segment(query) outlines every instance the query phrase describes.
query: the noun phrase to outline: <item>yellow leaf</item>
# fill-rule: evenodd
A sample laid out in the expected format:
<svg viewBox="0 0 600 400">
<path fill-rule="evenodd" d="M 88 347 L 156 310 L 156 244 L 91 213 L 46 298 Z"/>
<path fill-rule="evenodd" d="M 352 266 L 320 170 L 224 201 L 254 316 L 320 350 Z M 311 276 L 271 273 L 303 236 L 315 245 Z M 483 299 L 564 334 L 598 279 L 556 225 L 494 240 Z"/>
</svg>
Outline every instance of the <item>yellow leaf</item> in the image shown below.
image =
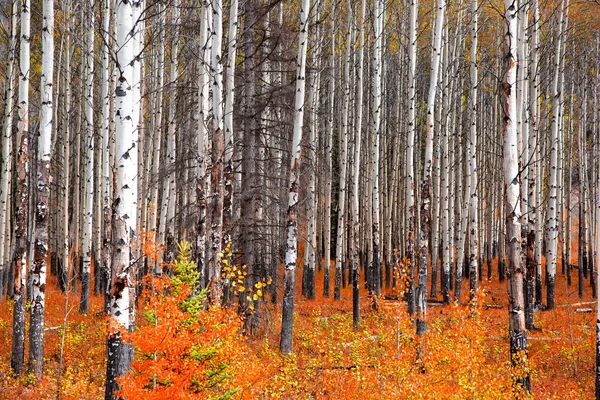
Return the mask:
<svg viewBox="0 0 600 400">
<path fill-rule="evenodd" d="M 244 292 L 246 290 L 244 286 L 239 286 L 238 291 L 240 292 Z"/>
<path fill-rule="evenodd" d="M 258 300 L 258 295 L 255 293 L 253 296 L 253 300 L 256 300 L 254 301 Z"/>
</svg>

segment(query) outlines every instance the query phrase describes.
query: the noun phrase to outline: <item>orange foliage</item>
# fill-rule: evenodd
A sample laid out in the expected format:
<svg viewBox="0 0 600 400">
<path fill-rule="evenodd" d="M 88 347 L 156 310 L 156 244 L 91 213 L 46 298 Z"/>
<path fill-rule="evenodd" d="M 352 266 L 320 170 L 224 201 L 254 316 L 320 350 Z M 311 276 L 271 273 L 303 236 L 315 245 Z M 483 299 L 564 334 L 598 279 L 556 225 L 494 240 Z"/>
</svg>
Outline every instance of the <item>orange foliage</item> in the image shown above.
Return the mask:
<svg viewBox="0 0 600 400">
<path fill-rule="evenodd" d="M 499 284 L 495 274 L 492 281 L 482 280 L 478 306 L 429 304 L 427 317 L 428 331 L 423 341 L 418 337 L 404 301 L 379 299 L 379 310 L 373 311 L 363 289 L 361 329 L 352 329 L 351 287 L 342 289 L 342 301 L 319 298 L 311 302 L 297 293 L 294 330 L 294 354 L 286 357 L 278 352 L 280 309 L 271 307 L 261 297 L 260 319 L 268 322 L 258 334 L 250 338 L 240 334 L 243 322 L 232 310 L 210 307 L 203 302 L 181 306 L 192 294 L 192 286 L 165 278 L 149 279 L 138 309 L 138 329 L 127 337 L 135 344 L 136 354 L 132 372 L 123 380 L 123 392 L 131 399 L 202 398 L 270 399 L 465 399 L 510 399 L 520 395 L 513 384 L 514 371 L 509 362 L 506 284 Z M 528 334 L 530 370 L 534 397 L 542 399 L 587 399 L 593 397 L 595 356 L 595 314 L 575 312 L 576 302 L 592 302 L 588 281 L 584 297 L 579 300 L 576 283 L 570 287 L 559 273 L 556 289 L 556 310 L 536 312 L 536 329 Z M 96 314 L 78 315 L 76 307 L 68 316 L 64 359 L 65 371 L 61 390 L 65 399 L 102 399 L 105 369 L 105 317 Z M 57 398 L 56 374 L 60 344 L 60 330 L 46 330 L 46 368 L 44 378 L 35 386 L 29 376 L 15 378 L 10 373 L 11 301 L 0 305 L 0 398 L 33 399 Z M 61 325 L 64 314 L 64 297 L 52 279 L 48 286 L 47 327 Z M 102 297 L 93 296 L 92 310 L 102 310 Z M 318 273 L 316 293 L 322 293 L 322 273 Z M 493 272 L 497 272 L 497 260 L 493 260 Z M 417 350 L 421 345 L 422 350 L 417 361 Z M 71 306 L 78 303 L 72 295 Z M 467 281 L 462 293 L 467 293 Z"/>
</svg>

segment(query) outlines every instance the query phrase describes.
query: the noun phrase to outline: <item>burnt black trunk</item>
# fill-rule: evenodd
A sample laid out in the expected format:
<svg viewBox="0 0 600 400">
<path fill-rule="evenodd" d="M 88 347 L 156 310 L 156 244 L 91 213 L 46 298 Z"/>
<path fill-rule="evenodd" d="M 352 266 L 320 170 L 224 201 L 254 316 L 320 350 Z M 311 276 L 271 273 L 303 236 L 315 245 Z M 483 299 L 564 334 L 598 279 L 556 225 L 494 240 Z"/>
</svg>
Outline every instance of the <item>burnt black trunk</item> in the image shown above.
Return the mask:
<svg viewBox="0 0 600 400">
<path fill-rule="evenodd" d="M 120 333 L 116 332 L 109 336 L 107 340 L 107 368 L 106 379 L 105 400 L 114 400 L 121 398 L 116 396 L 113 394 L 120 389 L 116 379 L 125 375 L 128 370 L 133 359 L 133 349 L 131 345 L 122 342 Z"/>
</svg>

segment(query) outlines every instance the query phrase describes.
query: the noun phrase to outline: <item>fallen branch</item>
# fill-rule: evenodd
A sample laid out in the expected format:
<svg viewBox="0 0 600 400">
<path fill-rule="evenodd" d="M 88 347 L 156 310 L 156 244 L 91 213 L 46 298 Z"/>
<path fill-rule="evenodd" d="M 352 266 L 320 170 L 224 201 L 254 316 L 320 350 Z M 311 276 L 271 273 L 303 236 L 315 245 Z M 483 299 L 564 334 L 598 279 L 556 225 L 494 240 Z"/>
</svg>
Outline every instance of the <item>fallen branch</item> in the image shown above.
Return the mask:
<svg viewBox="0 0 600 400">
<path fill-rule="evenodd" d="M 594 305 L 597 303 L 594 301 L 590 302 L 582 302 L 570 304 L 563 304 L 557 306 L 559 307 L 575 307 L 587 305 Z"/>
<path fill-rule="evenodd" d="M 483 308 L 484 306 L 486 310 L 490 308 L 499 309 L 505 308 L 504 307 L 503 305 L 493 304 L 483 304 Z"/>
<path fill-rule="evenodd" d="M 48 331 L 57 330 L 62 327 L 60 326 L 56 326 L 54 327 L 48 327 L 44 329 L 44 331 Z"/>
</svg>

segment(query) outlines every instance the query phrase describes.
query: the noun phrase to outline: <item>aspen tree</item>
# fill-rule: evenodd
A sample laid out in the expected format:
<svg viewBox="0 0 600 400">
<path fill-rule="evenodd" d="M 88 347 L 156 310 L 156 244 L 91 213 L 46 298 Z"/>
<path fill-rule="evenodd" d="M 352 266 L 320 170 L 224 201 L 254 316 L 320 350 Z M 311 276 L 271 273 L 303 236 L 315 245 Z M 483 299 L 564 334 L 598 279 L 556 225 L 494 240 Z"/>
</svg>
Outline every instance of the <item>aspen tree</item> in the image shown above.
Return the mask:
<svg viewBox="0 0 600 400">
<path fill-rule="evenodd" d="M 537 237 L 536 226 L 538 219 L 539 208 L 538 199 L 536 195 L 536 188 L 537 182 L 540 178 L 537 165 L 539 163 L 538 154 L 539 141 L 538 140 L 538 66 L 538 29 L 537 0 L 533 0 L 531 6 L 532 21 L 530 38 L 532 45 L 530 48 L 530 57 L 528 57 L 528 71 L 527 80 L 528 87 L 529 136 L 527 145 L 528 149 L 528 171 L 527 175 L 528 193 L 528 210 L 526 222 L 527 224 L 527 236 L 526 273 L 527 285 L 526 302 L 529 304 L 535 304 L 536 299 L 535 292 L 538 290 L 536 281 L 538 260 L 536 248 L 536 243 Z M 533 311 L 526 320 L 527 328 L 531 330 L 534 326 Z"/>
<path fill-rule="evenodd" d="M 212 123 L 211 127 L 212 137 L 212 157 L 211 180 L 210 212 L 211 226 L 211 243 L 209 263 L 209 274 L 211 297 L 212 301 L 220 302 L 222 296 L 220 284 L 220 267 L 218 254 L 222 252 L 223 226 L 222 222 L 223 214 L 223 195 L 224 191 L 223 172 L 224 143 L 222 94 L 223 86 L 223 69 L 221 61 L 222 53 L 222 0 L 212 0 L 212 37 L 211 60 L 212 102 Z"/>
<path fill-rule="evenodd" d="M 427 106 L 425 149 L 424 167 L 421 188 L 421 219 L 419 243 L 418 282 L 416 293 L 417 317 L 417 334 L 424 335 L 426 327 L 426 316 L 428 264 L 427 260 L 429 248 L 429 233 L 431 229 L 430 211 L 431 203 L 431 175 L 433 160 L 433 145 L 435 102 L 437 87 L 439 67 L 441 55 L 442 34 L 446 4 L 445 0 L 438 0 L 437 7 L 438 8 L 435 26 L 435 32 L 433 40 L 433 49 Z"/>
<path fill-rule="evenodd" d="M 17 177 L 17 183 L 15 196 L 17 205 L 15 213 L 15 226 L 14 234 L 15 240 L 13 306 L 13 331 L 11 361 L 11 367 L 16 374 L 20 374 L 24 367 L 25 317 L 25 286 L 27 262 L 27 223 L 29 212 L 29 143 L 28 139 L 29 131 L 29 88 L 30 66 L 30 16 L 30 0 L 20 0 L 21 19 L 20 34 L 19 79 L 18 110 L 17 141 L 18 146 L 16 167 Z"/>
<path fill-rule="evenodd" d="M 174 239 L 175 220 L 176 180 L 175 161 L 176 163 L 176 132 L 178 128 L 176 115 L 177 95 L 177 87 L 179 76 L 178 68 L 179 58 L 179 43 L 180 39 L 179 26 L 179 0 L 174 0 L 171 4 L 171 24 L 173 33 L 171 45 L 171 55 L 169 85 L 169 108 L 167 138 L 166 166 L 168 173 L 168 178 L 163 194 L 167 196 L 168 201 L 163 201 L 163 205 L 167 205 L 165 216 L 166 222 L 164 242 L 166 246 L 166 261 L 172 261 L 174 258 L 175 237 Z M 163 215 L 161 211 L 161 220 Z"/>
<path fill-rule="evenodd" d="M 206 256 L 207 240 L 206 236 L 207 222 L 207 199 L 209 184 L 209 178 L 206 173 L 209 156 L 210 141 L 208 140 L 209 132 L 207 124 L 210 111 L 209 94 L 210 83 L 209 79 L 210 73 L 210 40 L 209 35 L 212 24 L 212 20 L 209 5 L 203 2 L 201 14 L 200 39 L 200 55 L 199 59 L 200 65 L 200 73 L 198 78 L 199 94 L 198 117 L 197 144 L 197 165 L 196 169 L 197 181 L 198 224 L 196 241 L 197 253 L 197 260 L 200 272 L 201 285 L 204 285 L 208 275 L 206 260 Z"/>
<path fill-rule="evenodd" d="M 140 28 L 138 20 L 134 18 L 142 9 L 142 2 L 118 1 L 116 12 L 117 61 L 118 79 L 115 91 L 116 99 L 116 164 L 114 202 L 112 222 L 112 247 L 110 297 L 109 307 L 110 313 L 110 324 L 107 342 L 107 371 L 105 396 L 107 400 L 114 399 L 114 391 L 119 389 L 115 378 L 125 375 L 133 358 L 133 348 L 122 341 L 120 331 L 132 329 L 132 316 L 133 312 L 130 308 L 131 302 L 134 271 L 134 261 L 132 257 L 132 243 L 136 230 L 138 164 L 137 137 L 137 126 L 139 107 L 136 103 L 135 78 L 138 74 L 135 70 L 141 68 L 136 54 L 134 42 Z"/>
<path fill-rule="evenodd" d="M 348 128 L 349 130 L 348 118 L 350 103 L 350 75 L 352 52 L 350 43 L 353 43 L 354 32 L 354 28 L 351 3 L 348 3 L 348 27 L 346 43 L 344 78 L 342 122 L 340 155 L 339 159 L 340 165 L 340 173 L 338 207 L 337 236 L 336 241 L 336 255 L 335 262 L 336 268 L 334 290 L 334 299 L 339 300 L 341 296 L 340 293 L 341 289 L 344 259 L 343 254 L 346 204 L 346 181 L 348 161 Z"/>
<path fill-rule="evenodd" d="M 53 109 L 54 105 L 52 92 L 54 59 L 54 0 L 44 0 L 43 5 L 42 55 L 42 64 L 41 89 L 42 99 L 40 121 L 40 135 L 38 141 L 37 176 L 37 203 L 35 211 L 36 222 L 34 263 L 32 271 L 32 295 L 30 327 L 29 370 L 34 372 L 37 378 L 41 376 L 43 369 L 45 294 L 48 245 L 48 222 L 50 186 L 50 163 L 52 156 L 52 143 Z"/>
<path fill-rule="evenodd" d="M 539 69 L 539 51 L 540 47 L 539 28 L 539 22 L 540 18 L 538 0 L 532 0 L 532 30 L 531 64 L 530 69 L 532 76 L 530 83 L 531 87 L 530 94 L 531 136 L 534 136 L 536 141 L 535 150 L 535 161 L 534 165 L 536 178 L 532 191 L 535 198 L 535 219 L 534 223 L 535 239 L 535 302 L 541 305 L 542 297 L 542 267 L 541 263 L 542 253 L 542 182 L 543 178 L 541 157 L 540 124 L 539 112 L 540 108 L 539 99 L 539 86 L 540 80 Z"/>
<path fill-rule="evenodd" d="M 294 128 L 292 142 L 292 153 L 289 174 L 287 224 L 287 244 L 285 262 L 284 286 L 280 351 L 286 355 L 292 352 L 295 280 L 297 256 L 297 217 L 298 195 L 298 171 L 301 153 L 300 141 L 302 136 L 303 119 L 305 102 L 305 80 L 310 4 L 310 0 L 302 0 L 300 11 L 300 30 L 297 63 L 296 84 L 294 114 Z"/>
<path fill-rule="evenodd" d="M 359 263 L 359 252 L 360 242 L 359 231 L 360 227 L 359 204 L 360 167 L 361 153 L 362 110 L 363 94 L 364 64 L 364 44 L 365 38 L 364 34 L 365 22 L 366 0 L 361 0 L 361 7 L 358 58 L 357 86 L 355 130 L 354 150 L 352 161 L 353 172 L 352 173 L 353 179 L 351 213 L 351 234 L 349 238 L 351 249 L 351 262 L 353 297 L 353 325 L 355 329 L 358 329 L 360 322 L 360 312 Z"/>
<path fill-rule="evenodd" d="M 104 0 L 102 4 L 103 8 L 102 27 L 103 46 L 102 47 L 102 67 L 101 90 L 101 99 L 102 103 L 100 120 L 102 144 L 102 159 L 101 174 L 102 210 L 103 240 L 101 256 L 101 260 L 94 260 L 101 263 L 102 282 L 104 286 L 102 290 L 106 292 L 108 281 L 110 277 L 110 222 L 111 213 L 110 209 L 111 195 L 111 170 L 109 156 L 107 149 L 111 146 L 110 138 L 111 100 L 112 97 L 110 89 L 111 81 L 110 66 L 109 61 L 111 49 L 110 46 L 110 24 L 111 6 L 112 0 Z"/>
<path fill-rule="evenodd" d="M 94 1 L 90 0 L 87 19 L 86 44 L 85 71 L 85 97 L 84 101 L 85 119 L 85 140 L 84 144 L 86 151 L 86 166 L 85 171 L 84 214 L 85 215 L 83 229 L 82 254 L 82 266 L 80 312 L 87 313 L 89 309 L 90 284 L 92 249 L 93 208 L 94 194 L 94 184 L 93 180 L 94 174 L 94 122 L 93 118 L 94 114 L 94 83 L 93 79 L 94 75 L 94 24 L 95 20 L 94 9 Z"/>
<path fill-rule="evenodd" d="M 14 87 L 16 68 L 17 36 L 17 29 L 19 9 L 19 4 L 18 0 L 11 0 L 11 15 L 7 75 L 7 79 L 5 93 L 5 103 L 4 116 L 1 135 L 2 135 L 2 153 L 0 159 L 0 272 L 0 304 L 2 301 L 3 295 L 6 285 L 4 279 L 8 256 L 7 245 L 10 241 L 10 236 L 7 229 L 9 208 L 9 197 L 8 195 L 11 184 L 12 171 L 11 166 L 12 157 L 10 156 L 12 149 L 14 93 Z"/>
<path fill-rule="evenodd" d="M 165 7 L 162 1 L 158 1 L 157 13 L 159 18 L 156 29 L 159 31 L 158 38 L 156 82 L 156 87 L 160 90 L 157 90 L 155 104 L 156 109 L 154 117 L 153 130 L 154 130 L 153 145 L 153 152 L 152 179 L 156 181 L 159 171 L 159 167 L 161 156 L 162 128 L 163 102 L 164 73 L 165 57 Z M 159 182 L 155 181 L 153 186 L 149 204 L 151 208 L 148 226 L 150 230 L 155 231 L 158 229 L 157 223 L 159 208 L 158 202 L 159 196 Z M 162 274 L 162 267 L 160 263 L 156 263 L 153 272 L 158 275 Z M 157 240 L 162 232 L 158 231 L 156 237 Z"/>
<path fill-rule="evenodd" d="M 63 164 L 62 179 L 63 195 L 61 199 L 62 211 L 62 230 L 61 249 L 62 267 L 59 277 L 59 281 L 62 290 L 66 292 L 70 290 L 69 272 L 70 268 L 70 238 L 69 215 L 70 193 L 69 187 L 71 174 L 69 162 L 71 151 L 71 141 L 70 116 L 72 94 L 71 85 L 67 83 L 71 82 L 71 41 L 68 34 L 66 38 L 65 55 L 65 83 L 64 105 L 63 134 L 64 138 L 63 141 L 62 154 L 64 162 Z M 71 1 L 68 1 L 66 5 L 67 12 L 71 11 Z M 67 20 L 66 32 L 70 32 L 70 22 Z"/>
<path fill-rule="evenodd" d="M 406 250 L 405 257 L 409 265 L 409 278 L 408 298 L 409 304 L 414 304 L 414 270 L 416 263 L 414 240 L 415 232 L 415 168 L 414 164 L 415 148 L 416 115 L 416 74 L 417 52 L 417 32 L 418 0 L 411 0 L 410 4 L 408 56 L 409 61 L 408 82 L 409 113 L 408 116 L 408 133 L 406 163 L 406 193 L 407 231 Z"/>
<path fill-rule="evenodd" d="M 478 273 L 478 259 L 477 255 L 479 250 L 478 235 L 478 185 L 477 152 L 477 141 L 478 133 L 477 129 L 478 69 L 477 59 L 478 29 L 478 0 L 473 0 L 471 11 L 472 24 L 471 29 L 471 47 L 470 51 L 471 63 L 470 67 L 471 83 L 471 116 L 468 152 L 470 168 L 470 208 L 469 212 L 470 222 L 469 266 L 470 298 L 471 301 L 477 301 L 478 282 L 479 278 Z"/>
<path fill-rule="evenodd" d="M 233 119 L 233 111 L 235 88 L 235 74 L 237 47 L 238 11 L 238 0 L 232 0 L 230 5 L 229 16 L 228 39 L 228 52 L 226 68 L 225 93 L 224 126 L 224 139 L 225 143 L 224 156 L 224 190 L 223 211 L 224 241 L 229 242 L 230 232 L 233 214 L 233 166 L 234 140 L 235 142 Z"/>
<path fill-rule="evenodd" d="M 372 174 L 373 178 L 372 199 L 373 204 L 372 211 L 373 247 L 373 267 L 372 290 L 376 296 L 380 295 L 381 287 L 380 277 L 381 273 L 380 238 L 380 191 L 379 186 L 380 152 L 381 120 L 382 98 L 382 54 L 384 11 L 383 0 L 375 0 L 374 14 L 374 30 L 373 63 L 372 80 L 373 99 L 372 114 L 373 116 L 371 129 L 373 138 L 372 155 Z M 360 295 L 357 290 L 356 296 Z"/>
<path fill-rule="evenodd" d="M 548 208 L 546 220 L 546 231 L 548 243 L 546 249 L 547 271 L 546 277 L 547 291 L 547 305 L 548 309 L 554 309 L 555 295 L 556 267 L 557 263 L 558 251 L 559 208 L 558 195 L 558 151 L 559 141 L 560 95 L 559 90 L 561 49 L 562 49 L 563 22 L 566 5 L 565 0 L 561 0 L 561 11 L 559 15 L 558 34 L 556 40 L 556 47 L 554 63 L 554 76 L 552 86 L 552 110 L 551 127 L 550 150 L 550 163 L 548 177 Z"/>
<path fill-rule="evenodd" d="M 327 130 L 325 154 L 327 169 L 325 196 L 324 239 L 324 258 L 325 262 L 324 273 L 324 289 L 323 293 L 324 297 L 330 297 L 330 276 L 331 242 L 331 222 L 333 165 L 332 165 L 335 105 L 336 83 L 336 66 L 335 62 L 336 56 L 335 52 L 336 46 L 336 28 L 335 23 L 336 19 L 335 15 L 336 7 L 334 2 L 331 9 L 330 44 L 330 53 L 329 60 L 330 68 L 329 91 L 329 111 L 327 125 Z"/>
<path fill-rule="evenodd" d="M 521 254 L 521 217 L 520 200 L 519 157 L 518 151 L 516 106 L 517 96 L 516 90 L 517 48 L 517 16 L 518 8 L 515 0 L 505 0 L 504 7 L 505 33 L 504 55 L 505 71 L 502 84 L 503 88 L 503 164 L 504 180 L 506 188 L 506 230 L 509 261 L 509 282 L 508 286 L 509 308 L 509 325 L 511 362 L 525 372 L 527 365 L 527 333 L 525 325 L 523 284 L 524 276 L 524 271 Z M 527 393 L 531 390 L 529 376 L 526 372 L 522 377 L 516 378 Z"/>
</svg>

